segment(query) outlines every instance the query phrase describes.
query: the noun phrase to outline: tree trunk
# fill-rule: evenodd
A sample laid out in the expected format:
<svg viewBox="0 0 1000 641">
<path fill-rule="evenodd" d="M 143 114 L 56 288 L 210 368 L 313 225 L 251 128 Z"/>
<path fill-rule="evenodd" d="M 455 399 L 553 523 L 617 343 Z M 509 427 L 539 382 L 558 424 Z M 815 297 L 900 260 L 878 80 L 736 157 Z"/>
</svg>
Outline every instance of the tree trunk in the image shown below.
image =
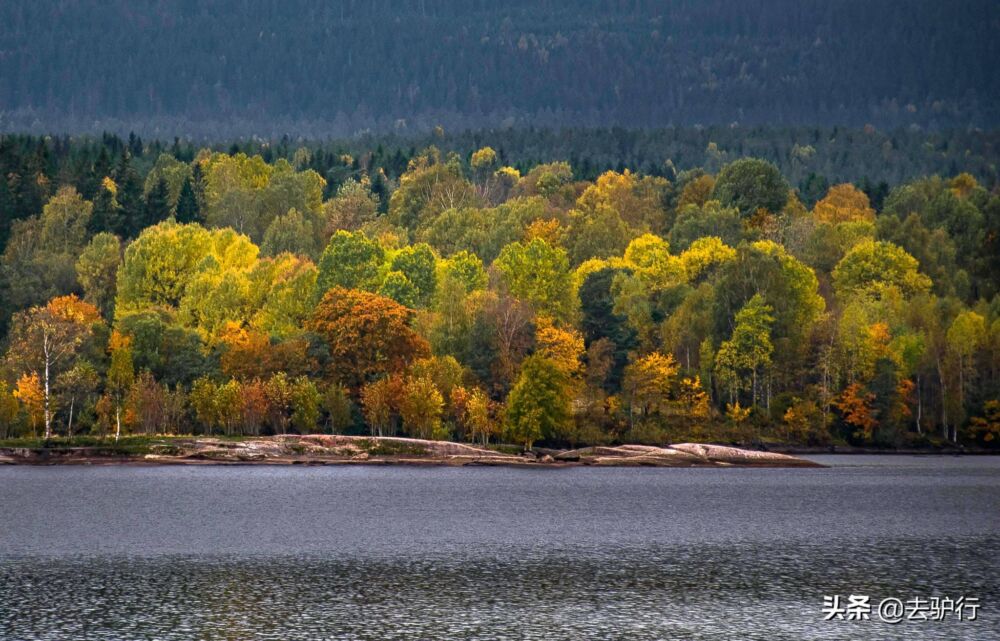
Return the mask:
<svg viewBox="0 0 1000 641">
<path fill-rule="evenodd" d="M 947 412 L 947 386 L 940 357 L 937 358 L 937 367 L 939 378 L 939 383 L 941 387 L 941 400 L 942 422 L 942 435 L 945 440 L 949 440 L 949 432 Z"/>
<path fill-rule="evenodd" d="M 67 438 L 72 437 L 72 426 L 73 416 L 75 401 L 75 397 L 71 397 L 71 401 L 69 409 L 69 416 L 67 426 Z"/>
<path fill-rule="evenodd" d="M 116 404 L 116 428 L 115 441 L 118 442 L 120 435 L 121 431 L 120 410 L 120 406 Z"/>
<path fill-rule="evenodd" d="M 46 356 L 45 360 L 44 387 L 44 413 L 45 433 L 44 438 L 47 440 L 51 438 L 51 424 L 50 401 L 50 386 L 49 382 L 50 370 L 50 359 Z"/>
<path fill-rule="evenodd" d="M 964 360 L 962 354 L 959 354 L 959 400 L 960 406 L 964 411 Z"/>
<path fill-rule="evenodd" d="M 823 428 L 825 434 L 828 430 L 829 414 L 829 364 L 828 359 L 825 354 L 822 358 L 822 373 L 821 382 L 822 404 Z"/>
</svg>

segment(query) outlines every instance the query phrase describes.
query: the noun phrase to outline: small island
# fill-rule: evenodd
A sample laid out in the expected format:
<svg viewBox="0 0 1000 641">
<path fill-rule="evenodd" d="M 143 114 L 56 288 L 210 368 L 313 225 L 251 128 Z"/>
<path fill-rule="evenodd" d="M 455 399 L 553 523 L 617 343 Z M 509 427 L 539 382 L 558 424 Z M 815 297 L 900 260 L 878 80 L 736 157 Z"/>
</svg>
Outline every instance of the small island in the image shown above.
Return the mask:
<svg viewBox="0 0 1000 641">
<path fill-rule="evenodd" d="M 684 443 L 665 446 L 634 445 L 596 446 L 567 450 L 536 448 L 523 451 L 513 447 L 484 447 L 462 443 L 409 438 L 336 435 L 282 435 L 248 438 L 170 437 L 147 439 L 127 439 L 119 443 L 78 445 L 49 442 L 42 446 L 0 448 L 0 464 L 52 465 L 57 464 L 169 464 L 173 465 L 238 464 L 303 465 L 379 464 L 412 465 L 567 467 L 575 466 L 620 467 L 825 467 L 811 461 L 789 455 L 708 444 Z"/>
</svg>

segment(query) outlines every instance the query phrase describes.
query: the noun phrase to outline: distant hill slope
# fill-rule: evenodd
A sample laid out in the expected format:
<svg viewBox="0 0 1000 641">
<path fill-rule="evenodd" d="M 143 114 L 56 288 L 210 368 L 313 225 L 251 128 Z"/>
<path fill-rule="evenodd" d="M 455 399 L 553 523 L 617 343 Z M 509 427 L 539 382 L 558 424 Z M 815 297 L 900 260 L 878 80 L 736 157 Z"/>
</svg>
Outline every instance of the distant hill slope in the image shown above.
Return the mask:
<svg viewBox="0 0 1000 641">
<path fill-rule="evenodd" d="M 68 131 L 137 130 L 149 135 L 186 134 L 217 137 L 252 134 L 349 135 L 362 130 L 423 130 L 438 124 L 454 128 L 535 124 L 541 126 L 684 126 L 698 124 L 790 124 L 954 127 L 1000 125 L 1000 76 L 994 68 L 1000 57 L 1000 4 L 992 0 L 689 0 L 673 1 L 631 0 L 345 0 L 341 2 L 217 0 L 209 4 L 190 0 L 6 0 L 0 4 L 0 130 Z"/>
</svg>

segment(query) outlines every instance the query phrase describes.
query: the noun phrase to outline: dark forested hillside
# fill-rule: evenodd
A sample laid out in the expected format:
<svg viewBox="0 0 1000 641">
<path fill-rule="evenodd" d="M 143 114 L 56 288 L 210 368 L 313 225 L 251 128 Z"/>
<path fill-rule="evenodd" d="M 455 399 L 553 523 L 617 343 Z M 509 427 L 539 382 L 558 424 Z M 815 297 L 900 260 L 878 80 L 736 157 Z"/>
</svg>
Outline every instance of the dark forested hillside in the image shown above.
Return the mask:
<svg viewBox="0 0 1000 641">
<path fill-rule="evenodd" d="M 736 2 L 729 0 L 674 1 L 514 0 L 501 5 L 481 0 L 390 0 L 325 3 L 167 0 L 64 0 L 59 3 L 7 0 L 0 4 L 0 130 L 68 131 L 135 130 L 148 134 L 220 137 L 256 134 L 349 135 L 364 130 L 425 130 L 439 124 L 451 129 L 514 125 L 659 127 L 704 124 L 845 124 L 857 126 L 992 127 L 999 121 L 1000 78 L 991 63 L 1000 59 L 1000 5 L 990 0 L 923 1 L 783 0 Z"/>
</svg>

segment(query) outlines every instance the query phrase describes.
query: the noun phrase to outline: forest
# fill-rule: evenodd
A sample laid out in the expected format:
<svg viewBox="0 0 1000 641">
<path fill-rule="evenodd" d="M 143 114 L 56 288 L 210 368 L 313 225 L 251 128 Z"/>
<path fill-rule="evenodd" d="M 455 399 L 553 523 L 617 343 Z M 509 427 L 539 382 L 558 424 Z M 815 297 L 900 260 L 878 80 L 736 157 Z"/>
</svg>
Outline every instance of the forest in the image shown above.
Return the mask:
<svg viewBox="0 0 1000 641">
<path fill-rule="evenodd" d="M 994 126 L 999 119 L 1000 78 L 988 61 L 1000 59 L 1000 40 L 996 36 L 1000 8 L 994 0 L 836 0 L 615 0 L 513 0 L 501 3 L 478 0 L 347 0 L 331 3 L 290 0 L 275 3 L 217 0 L 210 5 L 192 0 L 62 0 L 55 2 L 4 0 L 0 14 L 0 131 L 93 133 L 134 131 L 150 137 L 194 136 L 212 141 L 250 135 L 352 136 L 360 132 L 425 132 L 440 124 L 449 129 L 529 127 L 833 125 L 936 129 Z"/>
<path fill-rule="evenodd" d="M 595 131 L 596 140 L 628 139 L 646 155 L 618 155 L 582 137 L 573 158 L 542 158 L 527 136 L 449 136 L 440 130 L 418 147 L 361 139 L 350 144 L 247 141 L 211 147 L 116 138 L 4 136 L 0 141 L 0 288 L 0 439 L 169 434 L 253 435 L 315 432 L 388 435 L 517 444 L 663 443 L 680 440 L 887 447 L 996 446 L 1000 432 L 1000 205 L 992 135 L 949 134 L 935 139 L 862 130 L 821 133 L 814 148 L 775 133 L 765 154 L 731 142 L 706 144 L 701 131 L 682 135 Z M 837 136 L 860 142 L 886 162 L 862 178 L 838 150 Z M 682 163 L 654 154 L 666 140 L 692 153 Z"/>
</svg>

